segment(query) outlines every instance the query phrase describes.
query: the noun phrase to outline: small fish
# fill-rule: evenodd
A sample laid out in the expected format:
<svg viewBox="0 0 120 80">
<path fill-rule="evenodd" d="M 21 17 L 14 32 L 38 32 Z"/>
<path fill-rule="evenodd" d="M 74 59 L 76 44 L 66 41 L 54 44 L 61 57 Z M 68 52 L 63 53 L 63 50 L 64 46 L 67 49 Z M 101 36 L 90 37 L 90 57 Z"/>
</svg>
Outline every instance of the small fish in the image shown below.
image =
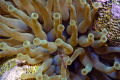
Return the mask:
<svg viewBox="0 0 120 80">
<path fill-rule="evenodd" d="M 59 56 L 61 57 L 63 65 L 65 69 L 67 68 L 64 60 L 63 61 L 63 56 L 61 52 L 59 50 Z"/>
</svg>

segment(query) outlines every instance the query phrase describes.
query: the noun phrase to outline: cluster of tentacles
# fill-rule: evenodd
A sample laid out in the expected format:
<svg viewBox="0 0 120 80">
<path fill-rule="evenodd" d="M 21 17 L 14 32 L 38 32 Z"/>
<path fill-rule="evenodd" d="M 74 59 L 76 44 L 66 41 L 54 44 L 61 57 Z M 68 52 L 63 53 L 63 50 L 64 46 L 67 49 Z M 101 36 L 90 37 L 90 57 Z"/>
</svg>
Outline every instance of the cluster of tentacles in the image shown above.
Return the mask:
<svg viewBox="0 0 120 80">
<path fill-rule="evenodd" d="M 12 77 L 16 76 L 14 71 L 17 69 L 19 64 L 15 64 L 18 63 L 23 63 L 27 66 L 23 69 L 29 68 L 29 64 L 35 67 L 33 73 L 28 73 L 24 71 L 23 72 L 19 65 L 19 72 L 16 70 L 17 74 L 21 73 L 19 80 L 20 79 L 25 79 L 48 80 L 103 80 L 111 80 L 111 78 L 120 79 L 119 75 L 120 63 L 120 57 L 119 55 L 120 51 L 119 47 L 106 46 L 107 42 L 107 35 L 109 31 L 105 28 L 101 30 L 101 32 L 94 31 L 92 27 L 94 22 L 95 15 L 101 4 L 100 2 L 92 2 L 89 0 L 0 0 L 0 39 L 0 56 L 1 60 L 9 56 L 14 56 L 17 58 L 13 61 L 17 61 L 14 63 L 9 60 L 5 66 L 13 65 L 10 74 L 3 74 L 2 72 L 0 79 L 3 80 L 18 80 Z M 9 76 L 8 79 L 4 79 L 3 76 Z M 0 70 L 3 70 L 3 66 Z"/>
</svg>

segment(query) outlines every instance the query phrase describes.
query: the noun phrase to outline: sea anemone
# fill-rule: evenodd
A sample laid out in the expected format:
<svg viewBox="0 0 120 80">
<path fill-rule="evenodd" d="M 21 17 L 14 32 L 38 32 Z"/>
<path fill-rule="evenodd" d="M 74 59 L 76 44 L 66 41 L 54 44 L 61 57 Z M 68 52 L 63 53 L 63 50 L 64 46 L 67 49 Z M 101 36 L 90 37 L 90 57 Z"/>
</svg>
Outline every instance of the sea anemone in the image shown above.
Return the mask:
<svg viewBox="0 0 120 80">
<path fill-rule="evenodd" d="M 1 80 L 16 80 L 20 79 L 53 80 L 95 80 L 99 79 L 110 80 L 110 76 L 112 78 L 120 79 L 119 75 L 120 63 L 119 52 L 120 54 L 120 47 L 108 46 L 107 42 L 109 33 L 108 28 L 101 28 L 101 31 L 95 31 L 95 28 L 93 28 L 94 23 L 97 12 L 102 3 L 98 2 L 93 2 L 90 0 L 0 0 L 0 37 L 1 35 L 0 44 L 0 50 L 1 48 L 0 55 L 1 61 L 0 70 Z"/>
</svg>

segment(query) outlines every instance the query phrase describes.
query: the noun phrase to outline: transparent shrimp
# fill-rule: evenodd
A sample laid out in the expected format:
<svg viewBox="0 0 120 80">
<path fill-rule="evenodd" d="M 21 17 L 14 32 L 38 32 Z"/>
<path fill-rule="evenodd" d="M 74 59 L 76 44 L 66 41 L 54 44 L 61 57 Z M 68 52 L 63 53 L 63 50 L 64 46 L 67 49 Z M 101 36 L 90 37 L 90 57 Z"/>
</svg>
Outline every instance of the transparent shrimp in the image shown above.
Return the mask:
<svg viewBox="0 0 120 80">
<path fill-rule="evenodd" d="M 66 69 L 67 67 L 63 58 L 63 54 L 59 51 L 59 56 L 61 57 L 64 68 Z"/>
</svg>

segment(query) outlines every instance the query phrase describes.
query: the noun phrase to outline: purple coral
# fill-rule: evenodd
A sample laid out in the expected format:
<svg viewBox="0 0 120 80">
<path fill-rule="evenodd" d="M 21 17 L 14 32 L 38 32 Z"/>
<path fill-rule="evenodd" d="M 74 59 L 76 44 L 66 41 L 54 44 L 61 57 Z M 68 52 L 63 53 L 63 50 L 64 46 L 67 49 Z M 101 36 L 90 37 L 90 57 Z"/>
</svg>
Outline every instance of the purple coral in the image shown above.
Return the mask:
<svg viewBox="0 0 120 80">
<path fill-rule="evenodd" d="M 120 19 L 120 5 L 116 4 L 117 3 L 112 3 L 112 7 L 111 11 L 113 15 L 113 17 L 118 18 Z"/>
<path fill-rule="evenodd" d="M 95 0 L 99 2 L 105 2 L 110 0 Z"/>
</svg>

